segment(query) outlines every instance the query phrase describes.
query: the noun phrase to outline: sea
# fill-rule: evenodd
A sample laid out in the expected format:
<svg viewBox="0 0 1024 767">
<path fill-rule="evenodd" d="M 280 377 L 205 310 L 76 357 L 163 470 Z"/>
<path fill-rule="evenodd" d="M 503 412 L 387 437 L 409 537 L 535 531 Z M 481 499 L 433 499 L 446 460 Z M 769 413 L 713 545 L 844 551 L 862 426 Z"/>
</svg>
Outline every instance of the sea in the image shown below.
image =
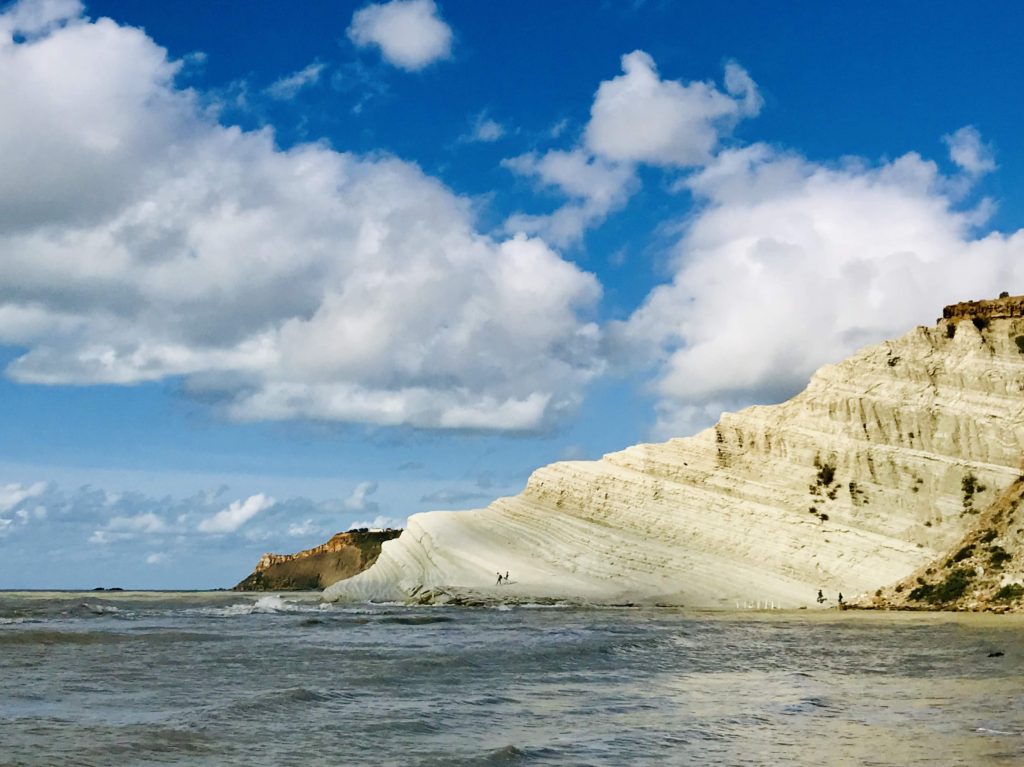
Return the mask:
<svg viewBox="0 0 1024 767">
<path fill-rule="evenodd" d="M 0 592 L 0 765 L 26 767 L 65 765 L 424 765 L 1024 765 L 1024 616 L 816 611 L 697 612 L 673 609 L 524 605 L 486 608 L 322 604 L 317 594 L 82 592 Z"/>
</svg>

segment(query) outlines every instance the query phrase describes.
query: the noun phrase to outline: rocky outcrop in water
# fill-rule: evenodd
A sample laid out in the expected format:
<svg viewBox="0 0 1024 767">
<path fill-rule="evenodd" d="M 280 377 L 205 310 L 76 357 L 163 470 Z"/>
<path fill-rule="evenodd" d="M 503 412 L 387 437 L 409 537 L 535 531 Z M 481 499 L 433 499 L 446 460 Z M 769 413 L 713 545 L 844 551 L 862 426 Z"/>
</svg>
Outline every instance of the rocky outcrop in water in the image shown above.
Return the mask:
<svg viewBox="0 0 1024 767">
<path fill-rule="evenodd" d="M 434 512 L 412 516 L 403 536 L 386 544 L 374 567 L 325 591 L 328 599 L 446 601 L 560 599 L 605 603 L 642 602 L 730 608 L 757 604 L 781 607 L 814 606 L 818 588 L 829 596 L 870 594 L 938 561 L 976 529 L 980 514 L 1019 479 L 1024 451 L 1024 297 L 1007 298 L 949 306 L 935 326 L 915 328 L 901 338 L 865 348 L 847 360 L 819 369 L 803 392 L 787 402 L 723 415 L 719 423 L 695 436 L 628 448 L 593 462 L 561 462 L 536 470 L 522 493 L 470 512 Z M 508 570 L 511 580 L 498 587 L 495 574 Z M 1010 552 L 1001 533 L 991 541 Z"/>
<path fill-rule="evenodd" d="M 377 560 L 384 542 L 398 537 L 402 531 L 393 529 L 381 530 L 369 530 L 361 529 L 336 534 L 327 542 L 319 546 L 293 554 L 285 555 L 268 553 L 263 555 L 252 573 L 233 588 L 239 591 L 292 590 L 319 590 L 364 571 Z"/>
</svg>

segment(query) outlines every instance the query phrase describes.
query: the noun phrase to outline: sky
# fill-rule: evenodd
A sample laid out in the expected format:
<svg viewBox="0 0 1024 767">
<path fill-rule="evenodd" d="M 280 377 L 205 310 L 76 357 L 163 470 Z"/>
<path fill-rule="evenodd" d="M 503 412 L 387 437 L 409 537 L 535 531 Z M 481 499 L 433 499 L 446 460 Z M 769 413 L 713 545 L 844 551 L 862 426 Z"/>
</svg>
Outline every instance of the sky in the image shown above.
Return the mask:
<svg viewBox="0 0 1024 767">
<path fill-rule="evenodd" d="M 521 490 L 531 470 L 556 460 L 589 460 L 635 443 L 689 435 L 714 423 L 722 411 L 787 399 L 822 365 L 936 318 L 946 303 L 1024 291 L 1024 155 L 1020 140 L 1024 67 L 1018 48 L 1024 12 L 998 3 L 863 3 L 688 3 L 663 0 L 482 3 L 471 0 L 138 3 L 19 0 L 0 7 L 0 588 L 217 588 L 241 581 L 264 551 L 297 552 L 349 527 L 401 526 L 413 512 L 474 508 Z"/>
</svg>

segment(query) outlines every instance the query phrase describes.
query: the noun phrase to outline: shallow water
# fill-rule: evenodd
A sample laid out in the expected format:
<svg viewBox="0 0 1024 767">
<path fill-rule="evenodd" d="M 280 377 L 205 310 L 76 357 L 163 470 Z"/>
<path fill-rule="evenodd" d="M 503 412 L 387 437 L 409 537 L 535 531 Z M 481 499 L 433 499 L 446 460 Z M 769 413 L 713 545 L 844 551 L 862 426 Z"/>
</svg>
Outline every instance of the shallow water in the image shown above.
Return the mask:
<svg viewBox="0 0 1024 767">
<path fill-rule="evenodd" d="M 1024 621 L 1019 617 L 814 612 L 705 614 L 642 609 L 398 607 L 320 605 L 315 595 L 260 596 L 226 593 L 150 594 L 110 593 L 0 593 L 0 765 L 779 765 L 1024 765 Z"/>
</svg>

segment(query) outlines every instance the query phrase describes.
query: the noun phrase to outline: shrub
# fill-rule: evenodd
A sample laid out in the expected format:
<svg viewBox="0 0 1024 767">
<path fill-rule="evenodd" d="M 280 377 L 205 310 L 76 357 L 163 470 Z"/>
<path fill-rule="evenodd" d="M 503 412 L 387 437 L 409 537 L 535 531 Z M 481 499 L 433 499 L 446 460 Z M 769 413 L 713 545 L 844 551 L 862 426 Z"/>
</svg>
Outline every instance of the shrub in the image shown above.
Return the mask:
<svg viewBox="0 0 1024 767">
<path fill-rule="evenodd" d="M 943 582 L 936 584 L 925 584 L 917 587 L 910 593 L 909 598 L 916 601 L 925 601 L 931 604 L 941 604 L 953 601 L 961 597 L 966 591 L 974 577 L 973 571 L 965 568 L 958 568 L 950 573 Z"/>
<path fill-rule="evenodd" d="M 993 546 L 990 550 L 990 563 L 993 568 L 1000 569 L 1004 566 L 1004 564 L 1012 559 L 1012 555 L 1000 546 Z"/>
<path fill-rule="evenodd" d="M 1024 596 L 1024 587 L 1020 584 L 1007 584 L 1000 588 L 995 594 L 995 598 L 999 600 L 1009 601 L 1019 599 Z"/>
<path fill-rule="evenodd" d="M 974 554 L 975 548 L 973 544 L 961 548 L 953 557 L 952 562 L 960 562 Z"/>
<path fill-rule="evenodd" d="M 987 329 L 989 322 L 988 318 L 980 317 L 974 317 L 972 321 L 975 327 L 980 331 Z"/>
<path fill-rule="evenodd" d="M 817 476 L 818 483 L 821 485 L 827 486 L 831 485 L 834 480 L 835 474 L 835 467 L 827 462 L 820 466 Z"/>
</svg>

